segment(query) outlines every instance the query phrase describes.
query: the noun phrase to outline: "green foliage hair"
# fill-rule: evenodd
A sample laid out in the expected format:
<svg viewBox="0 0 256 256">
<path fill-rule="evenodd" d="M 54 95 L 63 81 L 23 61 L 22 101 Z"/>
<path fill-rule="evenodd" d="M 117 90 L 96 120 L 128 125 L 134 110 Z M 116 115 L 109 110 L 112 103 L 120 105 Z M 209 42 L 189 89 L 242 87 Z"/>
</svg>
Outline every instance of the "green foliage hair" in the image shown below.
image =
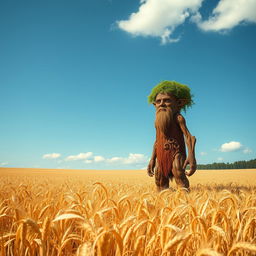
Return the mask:
<svg viewBox="0 0 256 256">
<path fill-rule="evenodd" d="M 187 108 L 191 107 L 194 103 L 193 99 L 193 95 L 191 94 L 190 89 L 189 87 L 183 84 L 181 84 L 175 81 L 162 81 L 152 89 L 151 93 L 148 97 L 148 101 L 150 104 L 155 102 L 154 101 L 156 100 L 156 96 L 160 93 L 164 93 L 168 94 L 169 93 L 173 95 L 178 99 L 180 99 L 185 100 L 185 104 L 181 107 L 181 110 L 184 110 L 186 113 Z"/>
</svg>

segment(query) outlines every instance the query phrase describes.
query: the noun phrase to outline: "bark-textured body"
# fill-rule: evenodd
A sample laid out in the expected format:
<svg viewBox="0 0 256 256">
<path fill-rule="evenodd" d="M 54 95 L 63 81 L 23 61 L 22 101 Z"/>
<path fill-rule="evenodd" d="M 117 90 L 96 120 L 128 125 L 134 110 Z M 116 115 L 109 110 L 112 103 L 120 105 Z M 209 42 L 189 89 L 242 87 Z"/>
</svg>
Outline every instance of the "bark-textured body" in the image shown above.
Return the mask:
<svg viewBox="0 0 256 256">
<path fill-rule="evenodd" d="M 184 158 L 185 160 L 186 156 L 186 151 L 185 147 L 184 136 L 176 121 L 176 117 L 173 122 L 171 127 L 168 127 L 167 132 L 166 134 L 159 130 L 156 131 L 156 156 L 158 164 L 159 171 L 162 172 L 165 177 L 169 177 L 171 178 L 173 177 L 172 168 L 174 158 L 176 154 L 180 153 Z"/>
</svg>

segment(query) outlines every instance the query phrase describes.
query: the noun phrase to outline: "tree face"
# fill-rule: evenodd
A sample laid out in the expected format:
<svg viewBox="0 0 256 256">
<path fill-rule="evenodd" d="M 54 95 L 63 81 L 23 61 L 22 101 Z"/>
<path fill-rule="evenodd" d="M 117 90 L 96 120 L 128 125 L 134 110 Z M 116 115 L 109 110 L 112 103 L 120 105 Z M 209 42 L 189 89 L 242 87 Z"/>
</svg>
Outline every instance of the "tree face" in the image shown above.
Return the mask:
<svg viewBox="0 0 256 256">
<path fill-rule="evenodd" d="M 178 112 L 179 106 L 178 101 L 175 96 L 174 96 L 170 94 L 165 94 L 159 93 L 156 98 L 155 102 L 153 103 L 156 109 L 156 112 L 162 111 L 166 111 L 169 107 L 171 109 L 173 114 L 177 112 Z"/>
</svg>

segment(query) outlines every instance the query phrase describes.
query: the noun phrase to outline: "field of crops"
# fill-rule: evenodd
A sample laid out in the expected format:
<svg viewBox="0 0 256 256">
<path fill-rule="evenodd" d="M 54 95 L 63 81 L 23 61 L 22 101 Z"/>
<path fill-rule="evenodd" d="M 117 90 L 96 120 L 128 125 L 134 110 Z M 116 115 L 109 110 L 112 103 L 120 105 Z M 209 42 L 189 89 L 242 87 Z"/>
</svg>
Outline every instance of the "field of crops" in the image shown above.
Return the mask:
<svg viewBox="0 0 256 256">
<path fill-rule="evenodd" d="M 256 170 L 198 171 L 190 178 L 191 186 L 191 192 L 187 193 L 181 190 L 177 190 L 174 183 L 171 189 L 156 193 L 154 179 L 148 177 L 144 171 L 100 171 L 23 169 L 0 168 L 0 256 L 25 255 L 35 256 L 76 255 L 120 255 L 124 256 L 141 255 L 157 256 L 162 255 L 202 255 L 256 255 Z"/>
</svg>

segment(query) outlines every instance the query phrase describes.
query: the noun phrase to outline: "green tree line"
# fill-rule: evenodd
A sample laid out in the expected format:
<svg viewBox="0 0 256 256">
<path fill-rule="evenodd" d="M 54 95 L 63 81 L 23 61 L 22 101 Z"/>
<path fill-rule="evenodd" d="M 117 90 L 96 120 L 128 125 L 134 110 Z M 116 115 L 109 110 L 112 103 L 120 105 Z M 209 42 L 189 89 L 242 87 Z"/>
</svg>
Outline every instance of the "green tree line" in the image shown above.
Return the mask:
<svg viewBox="0 0 256 256">
<path fill-rule="evenodd" d="M 206 170 L 204 169 L 249 169 L 256 168 L 256 159 L 252 159 L 254 160 L 242 161 L 237 161 L 233 163 L 217 163 L 215 162 L 211 164 L 198 164 L 197 167 L 198 170 L 202 169 Z"/>
</svg>

